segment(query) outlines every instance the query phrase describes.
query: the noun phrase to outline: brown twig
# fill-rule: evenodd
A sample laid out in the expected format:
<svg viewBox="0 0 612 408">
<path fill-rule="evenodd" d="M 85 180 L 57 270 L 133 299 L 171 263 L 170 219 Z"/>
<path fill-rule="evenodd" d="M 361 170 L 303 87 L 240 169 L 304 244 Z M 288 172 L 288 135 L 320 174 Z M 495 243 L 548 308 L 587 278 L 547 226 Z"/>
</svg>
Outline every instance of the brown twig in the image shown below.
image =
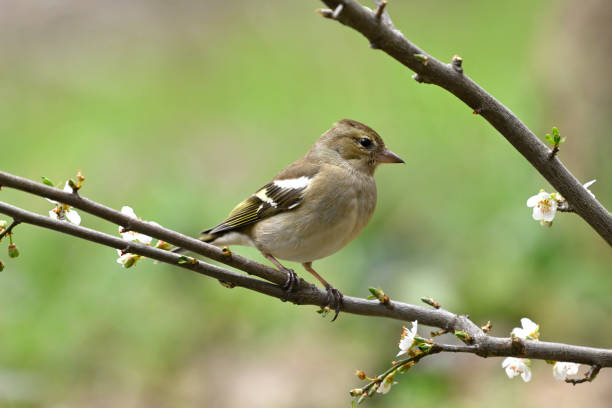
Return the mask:
<svg viewBox="0 0 612 408">
<path fill-rule="evenodd" d="M 601 369 L 602 368 L 598 365 L 592 365 L 589 370 L 585 373 L 584 378 L 580 379 L 565 379 L 565 382 L 573 385 L 580 384 L 586 382 L 592 382 L 596 377 Z"/>
<path fill-rule="evenodd" d="M 1 233 L 0 234 L 0 241 L 7 235 L 8 235 L 12 234 L 12 230 L 18 225 L 22 222 L 16 219 L 15 218 L 8 228 Z"/>
<path fill-rule="evenodd" d="M 549 155 L 549 160 L 552 160 L 556 156 L 559 151 L 559 146 L 554 146 Z"/>
<path fill-rule="evenodd" d="M 387 5 L 387 1 L 383 0 L 379 2 L 378 3 L 377 8 L 375 14 L 376 18 L 380 20 L 382 17 L 384 12 Z"/>
</svg>

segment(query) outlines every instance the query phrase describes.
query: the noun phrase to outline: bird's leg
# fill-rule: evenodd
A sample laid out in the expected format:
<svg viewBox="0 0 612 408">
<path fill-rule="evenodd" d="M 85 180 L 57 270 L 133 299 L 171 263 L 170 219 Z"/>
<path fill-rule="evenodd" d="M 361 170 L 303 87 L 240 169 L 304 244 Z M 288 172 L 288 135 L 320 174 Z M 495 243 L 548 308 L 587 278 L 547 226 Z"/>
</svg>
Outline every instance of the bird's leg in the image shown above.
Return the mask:
<svg viewBox="0 0 612 408">
<path fill-rule="evenodd" d="M 339 314 L 341 306 L 343 301 L 343 297 L 342 293 L 332 286 L 315 271 L 312 267 L 312 262 L 306 262 L 302 264 L 305 269 L 309 272 L 323 284 L 327 292 L 328 296 L 328 305 L 335 310 L 335 315 L 331 322 L 335 321 Z"/>
<path fill-rule="evenodd" d="M 293 292 L 298 282 L 299 278 L 295 272 L 291 269 L 284 267 L 276 258 L 269 254 L 263 253 L 264 257 L 274 264 L 279 270 L 284 272 L 287 274 L 287 278 L 285 282 L 282 286 L 282 288 L 289 293 Z M 282 299 L 285 301 L 286 299 Z"/>
</svg>

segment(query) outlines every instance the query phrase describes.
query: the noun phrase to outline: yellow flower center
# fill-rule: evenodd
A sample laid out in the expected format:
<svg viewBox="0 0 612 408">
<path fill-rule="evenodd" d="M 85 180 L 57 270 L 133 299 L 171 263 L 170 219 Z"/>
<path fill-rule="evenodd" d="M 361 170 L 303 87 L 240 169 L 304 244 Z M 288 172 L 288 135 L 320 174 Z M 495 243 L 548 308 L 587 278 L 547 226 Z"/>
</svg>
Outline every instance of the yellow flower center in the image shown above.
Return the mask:
<svg viewBox="0 0 612 408">
<path fill-rule="evenodd" d="M 550 204 L 548 200 L 542 200 L 538 203 L 537 207 L 541 209 L 541 211 L 545 213 L 550 212 L 551 205 Z"/>
</svg>

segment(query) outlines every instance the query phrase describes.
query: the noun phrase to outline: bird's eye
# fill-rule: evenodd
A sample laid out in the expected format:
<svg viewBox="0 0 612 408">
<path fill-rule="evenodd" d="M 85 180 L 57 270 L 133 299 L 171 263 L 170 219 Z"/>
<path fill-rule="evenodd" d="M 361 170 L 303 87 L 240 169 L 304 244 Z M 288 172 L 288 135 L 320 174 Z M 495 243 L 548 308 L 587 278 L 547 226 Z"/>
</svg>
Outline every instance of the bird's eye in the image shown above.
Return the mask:
<svg viewBox="0 0 612 408">
<path fill-rule="evenodd" d="M 372 143 L 371 139 L 367 138 L 361 138 L 359 141 L 360 144 L 364 147 L 370 147 Z"/>
</svg>

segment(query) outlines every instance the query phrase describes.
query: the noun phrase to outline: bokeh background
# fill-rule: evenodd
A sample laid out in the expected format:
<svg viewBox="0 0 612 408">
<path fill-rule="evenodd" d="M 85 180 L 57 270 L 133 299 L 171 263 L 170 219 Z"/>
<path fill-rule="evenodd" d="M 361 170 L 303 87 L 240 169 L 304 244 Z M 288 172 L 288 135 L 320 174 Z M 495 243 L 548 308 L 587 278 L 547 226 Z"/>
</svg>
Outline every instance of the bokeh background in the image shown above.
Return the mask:
<svg viewBox="0 0 612 408">
<path fill-rule="evenodd" d="M 347 295 L 366 296 L 368 286 L 381 286 L 395 299 L 418 304 L 420 296 L 431 295 L 453 312 L 468 313 L 477 322 L 493 321 L 494 335 L 507 335 L 524 315 L 540 323 L 543 340 L 612 348 L 612 258 L 609 246 L 575 215 L 561 213 L 550 230 L 533 221 L 525 199 L 549 185 L 493 128 L 450 94 L 434 86 L 417 84 L 407 69 L 369 45 L 359 34 L 312 12 L 323 3 L 267 1 L 158 1 L 4 0 L 0 2 L 0 143 L 2 170 L 37 180 L 43 175 L 61 184 L 80 168 L 87 179 L 81 194 L 115 208 L 130 204 L 140 217 L 192 235 L 220 221 L 237 202 L 252 193 L 284 166 L 303 155 L 317 137 L 341 117 L 355 118 L 375 128 L 407 165 L 382 166 L 377 173 L 379 200 L 375 216 L 360 237 L 339 253 L 317 263 L 318 271 Z M 116 263 L 116 251 L 23 224 L 14 235 L 23 255 L 14 260 L 0 254 L 7 267 L 0 275 L 0 407 L 196 407 L 349 407 L 348 389 L 361 385 L 353 371 L 359 367 L 372 376 L 385 369 L 396 354 L 402 322 L 344 314 L 332 325 L 309 307 L 298 307 L 240 289 L 227 290 L 213 280 L 146 260 L 127 270 Z M 607 208 L 612 207 L 610 144 L 612 10 L 608 0 L 420 2 L 394 0 L 388 7 L 395 24 L 407 37 L 441 60 L 462 55 L 466 72 L 510 108 L 540 137 L 556 125 L 567 138 L 559 156 L 581 181 L 599 180 L 590 188 Z M 507 379 L 499 359 L 444 355 L 427 359 L 403 377 L 387 396 L 367 401 L 370 406 L 507 407 L 607 407 L 612 399 L 612 372 L 604 369 L 595 383 L 574 387 L 553 380 L 550 365 L 534 361 L 532 382 Z M 52 207 L 44 200 L 3 188 L 1 200 L 44 214 Z M 118 228 L 82 213 L 84 225 L 116 234 Z M 254 249 L 234 248 L 238 253 L 265 262 Z"/>
</svg>

